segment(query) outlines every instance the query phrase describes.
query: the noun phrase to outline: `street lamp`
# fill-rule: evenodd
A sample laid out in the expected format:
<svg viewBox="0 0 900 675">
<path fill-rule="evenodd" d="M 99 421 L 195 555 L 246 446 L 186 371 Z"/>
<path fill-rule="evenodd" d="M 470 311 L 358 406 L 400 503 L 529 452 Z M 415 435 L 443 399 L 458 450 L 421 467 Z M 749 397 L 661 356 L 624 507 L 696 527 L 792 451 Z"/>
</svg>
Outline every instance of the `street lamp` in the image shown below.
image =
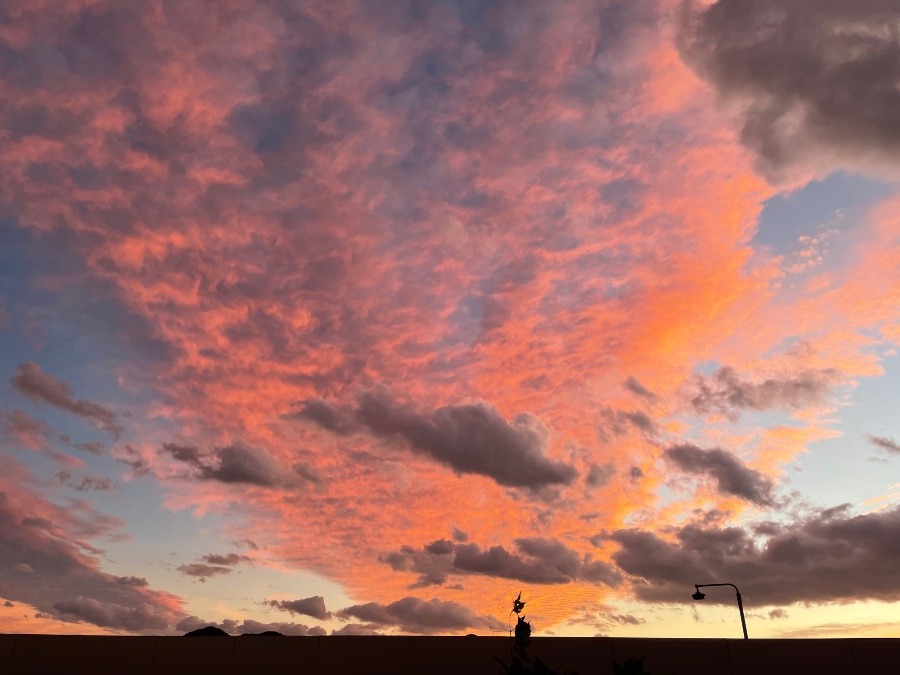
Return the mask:
<svg viewBox="0 0 900 675">
<path fill-rule="evenodd" d="M 717 583 L 715 584 L 695 584 L 695 593 L 691 595 L 694 600 L 699 601 L 705 599 L 705 594 L 700 591 L 700 587 L 730 586 L 735 589 L 737 602 L 740 616 L 744 639 L 748 639 L 746 623 L 743 609 L 741 593 L 735 585 L 730 583 Z"/>
</svg>

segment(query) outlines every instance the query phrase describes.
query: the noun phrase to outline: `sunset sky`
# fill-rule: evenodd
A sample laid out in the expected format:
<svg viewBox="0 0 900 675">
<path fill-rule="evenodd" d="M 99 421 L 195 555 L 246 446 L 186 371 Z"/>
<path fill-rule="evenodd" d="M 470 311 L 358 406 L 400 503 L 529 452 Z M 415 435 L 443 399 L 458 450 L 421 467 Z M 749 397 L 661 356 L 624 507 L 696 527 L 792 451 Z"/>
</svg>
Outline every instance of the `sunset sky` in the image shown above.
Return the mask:
<svg viewBox="0 0 900 675">
<path fill-rule="evenodd" d="M 703 604 L 691 601 L 695 583 L 734 582 L 743 592 L 750 637 L 900 636 L 900 11 L 897 0 L 307 0 L 0 0 L 0 632 L 179 634 L 212 622 L 233 634 L 271 629 L 290 634 L 506 634 L 512 600 L 520 590 L 536 635 L 741 637 L 733 592 L 711 588 Z"/>
</svg>

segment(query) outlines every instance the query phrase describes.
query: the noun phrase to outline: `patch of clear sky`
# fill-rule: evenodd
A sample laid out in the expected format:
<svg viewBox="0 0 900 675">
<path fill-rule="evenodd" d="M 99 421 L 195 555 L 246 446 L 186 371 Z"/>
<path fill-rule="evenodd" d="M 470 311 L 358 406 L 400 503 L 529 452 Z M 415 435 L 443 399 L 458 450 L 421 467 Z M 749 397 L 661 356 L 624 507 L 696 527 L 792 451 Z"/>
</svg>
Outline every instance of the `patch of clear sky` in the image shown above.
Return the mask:
<svg viewBox="0 0 900 675">
<path fill-rule="evenodd" d="M 767 200 L 758 221 L 758 229 L 751 243 L 755 247 L 764 246 L 779 254 L 791 249 L 801 235 L 812 234 L 819 225 L 829 222 L 838 211 L 850 218 L 863 214 L 875 204 L 897 189 L 897 185 L 856 174 L 837 172 L 819 181 L 813 181 L 794 191 L 781 193 Z"/>
</svg>

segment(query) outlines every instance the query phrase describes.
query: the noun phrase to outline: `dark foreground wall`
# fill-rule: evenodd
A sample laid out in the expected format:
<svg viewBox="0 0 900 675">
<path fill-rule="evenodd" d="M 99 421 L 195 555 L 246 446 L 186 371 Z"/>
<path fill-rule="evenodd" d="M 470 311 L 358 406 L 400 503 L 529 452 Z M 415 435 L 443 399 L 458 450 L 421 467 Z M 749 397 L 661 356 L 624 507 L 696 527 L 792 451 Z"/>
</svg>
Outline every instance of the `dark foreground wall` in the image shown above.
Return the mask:
<svg viewBox="0 0 900 675">
<path fill-rule="evenodd" d="M 433 675 L 454 674 L 473 675 L 503 673 L 496 656 L 510 663 L 510 639 L 494 637 L 197 637 L 139 637 L 0 635 L 0 674 L 40 673 L 152 675 L 204 674 L 223 675 L 289 673 L 293 675 L 416 674 Z M 527 651 L 562 673 L 564 668 L 582 675 L 613 675 L 613 661 L 624 662 L 630 657 L 645 657 L 645 668 L 659 675 L 777 675 L 781 673 L 819 675 L 900 675 L 900 639 L 760 640 L 605 638 L 544 638 L 534 638 Z"/>
</svg>

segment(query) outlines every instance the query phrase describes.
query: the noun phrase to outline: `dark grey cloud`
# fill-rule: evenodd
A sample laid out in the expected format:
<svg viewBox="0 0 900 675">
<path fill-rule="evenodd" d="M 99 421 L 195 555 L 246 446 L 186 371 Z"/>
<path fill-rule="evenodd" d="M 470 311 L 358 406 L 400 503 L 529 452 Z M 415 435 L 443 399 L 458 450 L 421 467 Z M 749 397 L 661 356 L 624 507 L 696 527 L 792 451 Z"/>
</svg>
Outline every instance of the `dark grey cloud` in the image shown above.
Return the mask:
<svg viewBox="0 0 900 675">
<path fill-rule="evenodd" d="M 612 623 L 620 625 L 640 625 L 647 622 L 643 617 L 638 618 L 631 614 L 610 614 L 609 619 Z"/>
<path fill-rule="evenodd" d="M 225 555 L 213 554 L 208 554 L 201 557 L 201 560 L 210 564 L 217 565 L 233 566 L 245 562 L 249 562 L 251 559 L 247 556 L 234 553 L 230 553 Z"/>
<path fill-rule="evenodd" d="M 331 612 L 327 611 L 323 596 L 314 596 L 296 600 L 267 600 L 265 604 L 288 612 L 292 614 L 296 613 L 313 617 L 321 620 L 325 620 L 331 617 Z"/>
<path fill-rule="evenodd" d="M 731 453 L 718 448 L 707 450 L 688 444 L 682 444 L 668 449 L 664 452 L 664 456 L 685 472 L 711 476 L 715 481 L 719 491 L 725 494 L 736 496 L 761 506 L 772 506 L 775 502 L 773 494 L 774 486 L 773 481 L 761 473 L 748 467 Z"/>
<path fill-rule="evenodd" d="M 609 218 L 613 220 L 621 220 L 635 215 L 643 206 L 649 186 L 639 180 L 628 178 L 624 178 L 611 181 L 603 186 L 600 190 L 600 194 L 603 200 L 608 206 L 610 211 Z"/>
<path fill-rule="evenodd" d="M 681 42 L 682 55 L 727 99 L 741 101 L 744 111 L 742 142 L 758 154 L 762 168 L 773 176 L 798 159 L 818 156 L 828 160 L 872 158 L 896 163 L 900 153 L 900 88 L 900 42 L 896 36 L 900 9 L 895 0 L 754 0 L 721 0 L 701 9 L 686 1 Z"/>
<path fill-rule="evenodd" d="M 204 582 L 209 578 L 217 576 L 230 574 L 233 570 L 230 566 L 214 565 L 203 563 L 189 563 L 177 566 L 178 571 L 187 576 L 196 577 L 200 582 Z"/>
<path fill-rule="evenodd" d="M 44 518 L 38 517 L 26 517 L 21 520 L 22 525 L 48 530 L 53 530 L 55 526 L 52 522 Z"/>
<path fill-rule="evenodd" d="M 302 403 L 301 409 L 293 416 L 296 418 L 309 420 L 326 430 L 341 434 L 348 434 L 357 430 L 358 426 L 353 418 L 352 411 L 340 409 L 321 399 L 308 399 Z"/>
<path fill-rule="evenodd" d="M 64 446 L 77 447 L 78 444 L 72 444 L 69 436 L 57 433 L 52 426 L 43 421 L 34 418 L 20 410 L 7 410 L 0 408 L 0 449 L 19 450 L 26 449 L 45 454 L 63 466 L 73 467 L 79 465 L 79 461 L 60 448 Z"/>
<path fill-rule="evenodd" d="M 125 444 L 120 448 L 115 457 L 116 461 L 123 463 L 130 468 L 135 476 L 143 476 L 150 473 L 149 465 L 146 459 L 130 444 Z"/>
<path fill-rule="evenodd" d="M 31 515 L 39 498 L 20 490 L 13 492 L 0 491 L 0 577 L 0 596 L 31 605 L 44 614 L 65 620 L 89 622 L 99 626 L 134 631 L 159 631 L 173 624 L 182 601 L 174 595 L 151 589 L 145 580 L 137 577 L 120 577 L 100 571 L 98 556 L 103 553 L 85 542 L 72 538 L 72 532 L 82 532 L 88 536 L 110 536 L 117 522 L 83 509 L 67 509 L 46 503 L 43 508 L 56 512 L 51 518 L 61 526 L 54 526 L 48 518 Z"/>
<path fill-rule="evenodd" d="M 78 442 L 73 444 L 72 447 L 90 454 L 99 455 L 103 454 L 104 446 L 102 443 L 95 441 L 89 442 Z"/>
<path fill-rule="evenodd" d="M 296 476 L 281 466 L 275 458 L 265 449 L 250 447 L 241 443 L 236 443 L 204 453 L 194 446 L 166 442 L 161 449 L 178 461 L 185 463 L 194 469 L 193 475 L 204 480 L 214 480 L 224 483 L 249 484 L 267 487 L 286 485 L 296 482 Z"/>
<path fill-rule="evenodd" d="M 107 477 L 99 476 L 89 476 L 83 476 L 79 483 L 73 485 L 74 489 L 81 492 L 94 491 L 108 491 L 113 490 L 117 487 L 114 481 Z"/>
<path fill-rule="evenodd" d="M 4 106 L 2 115 L 5 127 L 12 138 L 19 141 L 24 137 L 41 137 L 59 141 L 63 141 L 75 134 L 80 124 L 84 124 L 86 120 L 84 116 L 78 116 L 69 111 L 61 110 L 54 110 L 42 104 L 30 103 L 18 106 Z M 49 180 L 50 176 L 44 174 L 50 167 L 34 166 L 30 177 L 37 181 Z"/>
<path fill-rule="evenodd" d="M 305 625 L 292 622 L 276 622 L 264 623 L 253 620 L 244 619 L 236 629 L 236 634 L 261 633 L 265 631 L 276 631 L 285 635 L 292 636 L 323 636 L 327 634 L 326 630 L 319 626 L 308 627 Z"/>
<path fill-rule="evenodd" d="M 442 539 L 434 541 L 420 549 L 406 546 L 384 555 L 380 559 L 396 571 L 413 572 L 419 575 L 412 587 L 417 588 L 445 584 L 451 576 L 466 575 L 480 575 L 510 579 L 527 583 L 560 584 L 578 580 L 611 586 L 617 585 L 620 579 L 615 569 L 606 563 L 593 560 L 591 554 L 581 554 L 555 539 L 532 537 L 513 540 L 518 553 L 511 553 L 502 546 L 483 548 L 473 543 L 460 543 Z"/>
<path fill-rule="evenodd" d="M 642 385 L 634 376 L 629 376 L 624 383 L 627 389 L 640 396 L 649 400 L 655 399 L 655 394 Z"/>
<path fill-rule="evenodd" d="M 386 605 L 373 602 L 344 608 L 336 613 L 339 618 L 348 619 L 354 618 L 363 621 L 370 627 L 399 627 L 402 631 L 412 633 L 438 633 L 450 631 L 457 631 L 473 627 L 500 627 L 500 623 L 491 617 L 477 615 L 469 608 L 456 602 L 436 599 L 424 600 L 413 597 L 407 597 Z"/>
<path fill-rule="evenodd" d="M 98 600 L 94 598 L 79 596 L 75 598 L 55 603 L 52 607 L 61 618 L 73 618 L 104 627 L 129 630 L 141 630 L 149 628 L 160 629 L 168 627 L 168 617 L 160 615 L 159 609 L 150 603 L 143 603 L 136 606 L 125 606 L 111 602 Z"/>
<path fill-rule="evenodd" d="M 383 635 L 379 630 L 379 624 L 371 624 L 349 623 L 340 628 L 332 630 L 331 635 L 336 636 L 364 636 Z"/>
<path fill-rule="evenodd" d="M 592 487 L 601 487 L 607 484 L 615 472 L 615 467 L 612 462 L 608 462 L 603 465 L 591 464 L 585 480 L 588 485 Z"/>
<path fill-rule="evenodd" d="M 578 475 L 574 467 L 545 457 L 548 432 L 535 417 L 522 413 L 508 422 L 491 406 L 481 401 L 453 406 L 443 407 L 431 412 L 421 413 L 394 400 L 386 390 L 378 389 L 360 395 L 355 408 L 339 408 L 319 399 L 307 400 L 293 417 L 309 420 L 334 433 L 366 432 L 381 438 L 402 440 L 412 451 L 425 455 L 458 472 L 485 475 L 502 485 L 537 490 L 571 483 Z"/>
<path fill-rule="evenodd" d="M 465 532 L 455 526 L 451 528 L 451 533 L 454 541 L 461 542 L 465 542 L 469 539 L 469 535 Z"/>
<path fill-rule="evenodd" d="M 79 78 L 83 85 L 88 86 L 97 81 L 111 77 L 127 79 L 127 74 L 143 62 L 156 58 L 157 54 L 152 35 L 143 22 L 139 13 L 130 8 L 115 6 L 109 9 L 88 7 L 79 12 L 58 44 L 58 49 L 66 59 L 70 76 Z"/>
<path fill-rule="evenodd" d="M 325 482 L 321 475 L 313 467 L 308 464 L 298 462 L 291 466 L 292 471 L 298 476 L 304 480 L 316 486 L 322 486 Z"/>
<path fill-rule="evenodd" d="M 203 473 L 204 477 L 226 483 L 247 483 L 266 486 L 271 486 L 276 484 L 282 479 L 283 473 L 281 468 L 270 454 L 263 449 L 257 449 L 239 444 L 234 444 L 216 450 L 218 466 L 204 466 Z"/>
<path fill-rule="evenodd" d="M 195 468 L 202 469 L 205 467 L 200 450 L 192 446 L 176 444 L 177 443 L 164 443 L 161 449 L 172 456 L 175 460 L 189 464 Z"/>
<path fill-rule="evenodd" d="M 52 446 L 55 434 L 51 426 L 44 422 L 33 418 L 22 410 L 8 410 L 0 409 L 0 428 L 4 432 L 0 439 L 0 447 L 19 448 L 24 447 L 34 450 L 52 451 Z"/>
<path fill-rule="evenodd" d="M 482 550 L 475 544 L 464 544 L 456 550 L 452 563 L 454 568 L 470 573 L 520 580 L 529 583 L 544 583 L 551 584 L 568 582 L 572 580 L 571 574 L 573 570 L 571 558 L 557 559 L 556 563 L 544 560 L 539 557 L 521 556 L 508 552 L 503 546 L 493 546 Z"/>
<path fill-rule="evenodd" d="M 124 429 L 117 423 L 115 413 L 107 408 L 91 401 L 73 398 L 71 387 L 66 383 L 58 380 L 43 372 L 39 365 L 30 361 L 20 364 L 10 382 L 15 389 L 32 400 L 44 402 L 69 412 L 85 419 L 98 428 L 108 432 L 117 438 Z"/>
<path fill-rule="evenodd" d="M 781 378 L 772 378 L 756 383 L 745 380 L 731 367 L 721 367 L 712 377 L 698 376 L 696 382 L 698 391 L 691 402 L 697 412 L 722 414 L 735 421 L 744 410 L 762 411 L 777 408 L 801 408 L 822 402 L 837 380 L 837 373 L 834 369 L 809 370 Z"/>
<path fill-rule="evenodd" d="M 188 632 L 211 625 L 215 625 L 225 631 L 225 629 L 214 623 L 205 621 L 194 615 L 190 615 L 182 619 L 176 624 L 175 629 L 180 632 Z M 225 632 L 230 632 L 226 630 Z"/>
<path fill-rule="evenodd" d="M 443 585 L 454 571 L 452 553 L 456 546 L 450 542 L 450 552 L 445 554 L 440 551 L 429 550 L 436 541 L 420 550 L 405 544 L 398 550 L 380 556 L 380 561 L 387 564 L 396 571 L 414 572 L 419 575 L 417 581 L 410 587 L 417 588 L 426 587 L 432 585 Z M 463 573 L 461 569 L 459 573 Z"/>
<path fill-rule="evenodd" d="M 892 601 L 900 600 L 900 577 L 895 573 L 900 567 L 900 508 L 854 516 L 846 504 L 789 524 L 769 527 L 770 536 L 760 536 L 751 528 L 686 526 L 675 532 L 671 541 L 651 532 L 634 529 L 620 530 L 609 535 L 621 547 L 612 557 L 620 569 L 633 578 L 635 595 L 642 600 L 686 603 L 695 584 L 727 580 L 739 585 L 746 604 L 756 605 L 874 599 Z M 707 601 L 733 603 L 733 594 L 724 592 L 707 594 Z"/>
<path fill-rule="evenodd" d="M 268 631 L 275 631 L 288 636 L 319 636 L 324 635 L 328 632 L 318 626 L 310 627 L 306 625 L 290 622 L 273 622 L 267 623 L 246 619 L 239 621 L 231 619 L 226 619 L 219 623 L 205 621 L 196 616 L 192 615 L 183 618 L 175 626 L 176 631 L 184 633 L 211 625 L 216 627 L 232 635 L 256 634 Z"/>
<path fill-rule="evenodd" d="M 608 441 L 614 436 L 621 436 L 627 434 L 629 427 L 636 429 L 649 436 L 656 434 L 656 425 L 647 413 L 638 410 L 628 411 L 607 407 L 599 412 L 600 422 L 596 432 L 604 441 Z"/>
<path fill-rule="evenodd" d="M 891 438 L 871 435 L 867 437 L 871 443 L 876 446 L 891 453 L 895 453 L 900 454 L 900 443 L 898 443 Z"/>
<path fill-rule="evenodd" d="M 234 567 L 241 563 L 249 562 L 252 560 L 247 556 L 234 553 L 230 553 L 225 555 L 215 554 L 206 554 L 199 559 L 203 562 L 190 563 L 181 565 L 177 567 L 178 571 L 188 576 L 196 577 L 199 581 L 204 582 L 209 578 L 216 576 L 227 575 L 234 571 Z"/>
</svg>

